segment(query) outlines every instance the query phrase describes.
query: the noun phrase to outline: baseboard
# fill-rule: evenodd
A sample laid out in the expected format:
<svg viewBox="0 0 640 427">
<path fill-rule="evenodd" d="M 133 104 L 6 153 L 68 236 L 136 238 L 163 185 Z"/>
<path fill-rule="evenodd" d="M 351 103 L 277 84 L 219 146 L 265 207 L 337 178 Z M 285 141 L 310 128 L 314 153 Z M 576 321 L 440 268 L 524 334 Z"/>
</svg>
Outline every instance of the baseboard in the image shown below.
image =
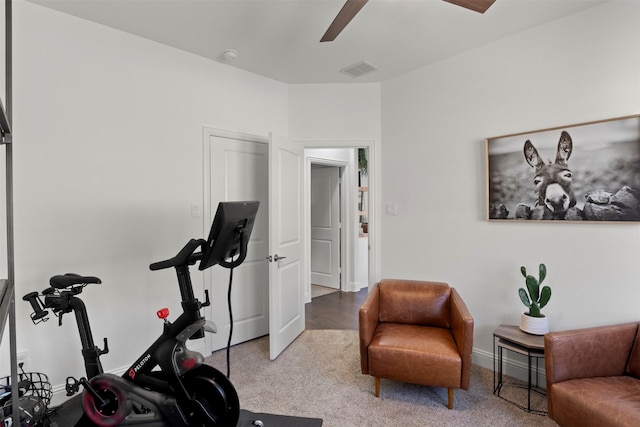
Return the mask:
<svg viewBox="0 0 640 427">
<path fill-rule="evenodd" d="M 503 358 L 503 374 L 526 382 L 528 381 L 528 366 L 526 356 L 522 356 L 505 350 Z M 494 371 L 494 356 L 492 352 L 488 352 L 480 349 L 474 348 L 472 352 L 472 363 Z M 532 363 L 532 381 L 535 385 L 536 372 L 538 374 L 538 385 L 542 388 L 546 388 L 546 375 L 543 360 L 538 360 L 538 369 L 536 370 L 535 359 Z M 496 364 L 495 369 L 498 369 Z"/>
<path fill-rule="evenodd" d="M 345 291 L 350 292 L 357 292 L 360 288 L 361 290 L 361 282 L 357 281 L 358 282 L 354 281 L 348 283 L 348 289 L 345 289 Z"/>
</svg>

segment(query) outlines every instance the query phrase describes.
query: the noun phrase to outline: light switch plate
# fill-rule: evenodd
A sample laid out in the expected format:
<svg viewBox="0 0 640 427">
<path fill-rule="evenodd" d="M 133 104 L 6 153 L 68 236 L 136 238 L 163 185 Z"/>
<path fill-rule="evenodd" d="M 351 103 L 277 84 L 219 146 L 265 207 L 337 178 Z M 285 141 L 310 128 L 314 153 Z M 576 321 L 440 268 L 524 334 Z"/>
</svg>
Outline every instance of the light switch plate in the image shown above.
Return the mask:
<svg viewBox="0 0 640 427">
<path fill-rule="evenodd" d="M 386 203 L 386 207 L 385 211 L 387 215 L 397 215 L 397 204 L 394 202 L 388 202 L 390 203 Z"/>
</svg>

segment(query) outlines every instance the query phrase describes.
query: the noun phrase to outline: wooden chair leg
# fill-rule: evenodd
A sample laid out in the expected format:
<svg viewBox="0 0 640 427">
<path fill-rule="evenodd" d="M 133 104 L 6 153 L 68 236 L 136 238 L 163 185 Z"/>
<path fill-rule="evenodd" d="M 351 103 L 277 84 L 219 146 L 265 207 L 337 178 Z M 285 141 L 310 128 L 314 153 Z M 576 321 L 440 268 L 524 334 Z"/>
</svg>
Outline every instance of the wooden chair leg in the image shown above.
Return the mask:
<svg viewBox="0 0 640 427">
<path fill-rule="evenodd" d="M 380 391 L 380 378 L 378 377 L 374 377 L 375 379 L 375 397 L 379 397 Z"/>
<path fill-rule="evenodd" d="M 448 409 L 453 409 L 454 395 L 454 390 L 453 388 L 449 388 L 448 391 Z"/>
</svg>

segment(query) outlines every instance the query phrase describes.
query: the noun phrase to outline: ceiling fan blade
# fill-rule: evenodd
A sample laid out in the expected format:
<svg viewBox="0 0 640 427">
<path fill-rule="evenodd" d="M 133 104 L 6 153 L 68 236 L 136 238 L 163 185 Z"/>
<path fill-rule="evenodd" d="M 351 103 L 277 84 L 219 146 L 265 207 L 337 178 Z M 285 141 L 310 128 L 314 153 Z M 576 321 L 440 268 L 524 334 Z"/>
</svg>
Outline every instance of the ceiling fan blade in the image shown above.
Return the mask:
<svg viewBox="0 0 640 427">
<path fill-rule="evenodd" d="M 469 9 L 482 14 L 496 1 L 494 0 L 443 0 L 450 3 L 456 5 Z"/>
<path fill-rule="evenodd" d="M 319 42 L 333 41 L 367 2 L 369 0 L 347 0 Z"/>
</svg>

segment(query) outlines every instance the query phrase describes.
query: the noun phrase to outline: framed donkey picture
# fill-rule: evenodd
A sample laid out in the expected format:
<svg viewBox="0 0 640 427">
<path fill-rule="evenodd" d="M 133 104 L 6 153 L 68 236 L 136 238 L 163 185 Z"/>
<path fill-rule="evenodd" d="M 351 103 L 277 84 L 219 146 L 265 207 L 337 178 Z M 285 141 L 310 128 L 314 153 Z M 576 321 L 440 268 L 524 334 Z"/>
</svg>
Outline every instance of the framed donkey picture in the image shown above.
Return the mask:
<svg viewBox="0 0 640 427">
<path fill-rule="evenodd" d="M 640 114 L 612 119 L 515 134 L 486 139 L 487 201 L 487 216 L 489 220 L 586 221 L 640 222 Z"/>
</svg>

